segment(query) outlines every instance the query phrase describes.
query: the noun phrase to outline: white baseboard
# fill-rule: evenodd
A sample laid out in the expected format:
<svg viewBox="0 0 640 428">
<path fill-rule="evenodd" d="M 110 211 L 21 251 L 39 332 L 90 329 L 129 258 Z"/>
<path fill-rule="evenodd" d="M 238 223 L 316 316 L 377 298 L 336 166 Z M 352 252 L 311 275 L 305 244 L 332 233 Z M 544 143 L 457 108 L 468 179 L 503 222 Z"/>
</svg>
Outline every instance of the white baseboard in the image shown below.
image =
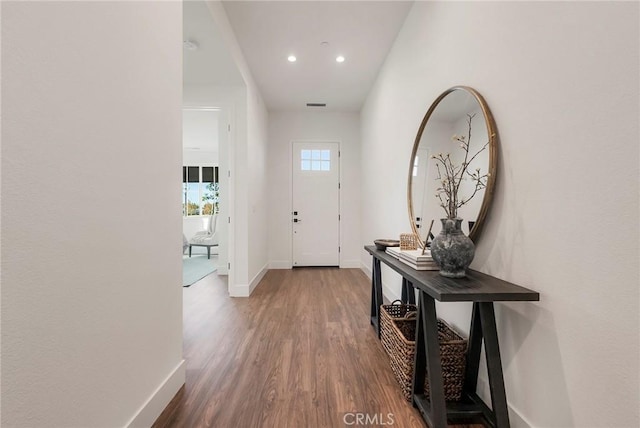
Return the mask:
<svg viewBox="0 0 640 428">
<path fill-rule="evenodd" d="M 536 426 L 531 422 L 517 409 L 511 403 L 507 402 L 510 422 L 511 427 L 516 428 L 530 428 Z M 491 397 L 489 384 L 486 376 L 486 372 L 481 372 L 477 382 L 477 392 L 480 398 L 487 403 L 490 403 L 490 397 Z"/>
<path fill-rule="evenodd" d="M 247 284 L 238 284 L 240 285 L 235 285 L 229 286 L 229 293 L 230 297 L 249 297 L 250 293 L 249 292 L 249 285 Z"/>
<path fill-rule="evenodd" d="M 358 260 L 346 260 L 340 262 L 340 268 L 360 268 L 360 261 Z"/>
<path fill-rule="evenodd" d="M 372 276 L 372 273 L 370 265 L 365 263 L 361 261 L 359 266 L 360 268 L 365 274 L 370 280 Z"/>
<path fill-rule="evenodd" d="M 226 263 L 225 264 L 217 266 L 216 272 L 218 275 L 222 275 L 227 276 L 228 274 L 228 267 Z"/>
<path fill-rule="evenodd" d="M 185 364 L 185 360 L 181 360 L 176 367 L 167 377 L 153 393 L 142 407 L 138 411 L 126 426 L 128 428 L 147 428 L 152 426 L 155 421 L 180 389 L 185 383 L 185 375 L 186 369 Z"/>
<path fill-rule="evenodd" d="M 269 262 L 263 266 L 263 267 L 254 277 L 249 284 L 241 284 L 233 285 L 229 287 L 229 295 L 232 297 L 249 297 L 259 283 L 262 279 L 269 269 Z"/>
<path fill-rule="evenodd" d="M 394 291 L 383 281 L 382 283 L 383 301 L 388 302 L 392 302 L 396 300 L 400 300 L 402 295 Z"/>
<path fill-rule="evenodd" d="M 521 412 L 508 403 L 509 417 L 511 426 L 515 428 L 530 428 L 534 426 L 527 418 L 523 416 Z"/>
<path fill-rule="evenodd" d="M 268 263 L 263 266 L 263 267 L 253 279 L 250 283 L 249 286 L 249 294 L 251 294 L 255 289 L 260 282 L 268 271 L 269 270 L 268 265 L 269 267 L 269 263 Z"/>
<path fill-rule="evenodd" d="M 277 261 L 273 261 L 269 262 L 269 269 L 292 269 L 292 265 L 291 261 L 287 260 L 281 260 Z"/>
<path fill-rule="evenodd" d="M 400 300 L 401 294 L 395 291 L 390 287 L 382 280 L 383 301 L 392 302 L 396 300 Z M 370 280 L 373 274 L 369 265 L 361 261 L 360 268 L 365 274 Z"/>
</svg>

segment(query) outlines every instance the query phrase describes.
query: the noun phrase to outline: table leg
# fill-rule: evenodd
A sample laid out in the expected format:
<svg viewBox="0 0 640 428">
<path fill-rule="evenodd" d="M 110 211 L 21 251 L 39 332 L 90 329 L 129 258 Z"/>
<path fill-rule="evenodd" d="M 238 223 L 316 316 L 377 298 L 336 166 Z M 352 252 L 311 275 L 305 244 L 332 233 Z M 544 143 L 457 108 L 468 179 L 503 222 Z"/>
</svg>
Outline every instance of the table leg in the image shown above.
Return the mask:
<svg viewBox="0 0 640 428">
<path fill-rule="evenodd" d="M 371 323 L 374 327 L 379 339 L 380 335 L 379 316 L 380 306 L 382 303 L 382 295 L 381 272 L 380 260 L 374 257 L 373 256 L 372 269 L 372 280 L 371 303 L 371 308 L 370 312 L 371 318 Z"/>
<path fill-rule="evenodd" d="M 482 342 L 483 338 L 482 333 L 482 327 L 480 319 L 479 302 L 473 302 L 472 316 L 469 337 L 464 385 L 463 390 L 466 395 L 474 395 L 476 392 L 481 353 Z"/>
<path fill-rule="evenodd" d="M 375 257 L 372 258 L 371 279 L 371 297 L 370 318 L 371 324 L 375 326 L 374 322 L 377 318 L 376 317 L 377 312 L 376 311 L 376 303 L 375 280 Z"/>
<path fill-rule="evenodd" d="M 508 412 L 501 360 L 498 339 L 493 302 L 480 302 L 479 307 L 480 317 L 484 339 L 486 357 L 492 406 L 496 422 L 496 428 L 506 428 L 510 427 Z"/>
<path fill-rule="evenodd" d="M 417 313 L 416 326 L 414 365 L 412 384 L 412 394 L 414 407 L 417 407 L 416 396 L 424 394 L 424 382 L 426 374 L 426 365 L 425 342 L 424 330 L 422 321 L 423 317 L 422 312 L 422 305 L 419 305 Z M 419 291 L 419 299 L 423 292 Z"/>
<path fill-rule="evenodd" d="M 424 293 L 420 293 L 420 303 L 423 312 L 422 316 L 423 329 L 426 347 L 427 373 L 429 382 L 432 424 L 433 428 L 446 428 L 447 424 L 447 415 L 442 372 L 440 357 L 435 300 Z"/>
<path fill-rule="evenodd" d="M 414 306 L 416 302 L 415 297 L 415 293 L 412 282 L 411 282 L 407 280 L 407 285 L 408 303 L 410 304 L 414 304 Z"/>
<path fill-rule="evenodd" d="M 438 336 L 435 300 L 422 291 L 419 291 L 419 299 L 418 316 L 416 338 L 416 351 L 414 363 L 414 376 L 412 385 L 413 393 L 413 404 L 419 409 L 428 425 L 433 428 L 447 428 L 447 411 L 444 390 Z M 429 382 L 430 397 L 427 401 L 421 393 L 423 389 L 425 373 L 425 356 L 426 358 L 426 369 Z"/>
<path fill-rule="evenodd" d="M 415 295 L 412 283 L 403 277 L 402 282 L 401 295 L 401 299 L 402 303 L 409 304 L 415 304 Z"/>
</svg>

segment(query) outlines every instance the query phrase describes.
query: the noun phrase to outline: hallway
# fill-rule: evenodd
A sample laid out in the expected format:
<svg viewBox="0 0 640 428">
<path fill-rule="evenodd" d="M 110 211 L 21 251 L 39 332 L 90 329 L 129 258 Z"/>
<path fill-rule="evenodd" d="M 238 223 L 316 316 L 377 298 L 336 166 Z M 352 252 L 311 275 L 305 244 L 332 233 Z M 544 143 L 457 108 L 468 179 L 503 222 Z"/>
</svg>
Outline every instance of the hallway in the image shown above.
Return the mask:
<svg viewBox="0 0 640 428">
<path fill-rule="evenodd" d="M 186 384 L 157 420 L 153 427 L 204 427 L 229 428 L 286 427 L 306 428 L 352 426 L 358 413 L 378 422 L 365 424 L 370 426 L 425 427 L 418 411 L 403 399 L 384 352 L 368 320 L 370 280 L 358 269 L 310 268 L 289 270 L 270 270 L 250 298 L 231 298 L 227 296 L 226 280 L 212 274 L 192 286 L 184 289 L 184 356 L 187 366 Z"/>
<path fill-rule="evenodd" d="M 159 418 L 153 427 L 330 427 L 345 426 L 355 417 L 347 413 L 365 413 L 389 425 L 404 427 L 424 427 L 418 412 L 402 399 L 384 353 L 368 321 L 369 281 L 359 269 L 316 269 L 270 270 L 250 298 L 227 298 L 225 281 L 213 274 L 184 291 L 184 355 L 187 366 L 187 383 Z"/>
</svg>

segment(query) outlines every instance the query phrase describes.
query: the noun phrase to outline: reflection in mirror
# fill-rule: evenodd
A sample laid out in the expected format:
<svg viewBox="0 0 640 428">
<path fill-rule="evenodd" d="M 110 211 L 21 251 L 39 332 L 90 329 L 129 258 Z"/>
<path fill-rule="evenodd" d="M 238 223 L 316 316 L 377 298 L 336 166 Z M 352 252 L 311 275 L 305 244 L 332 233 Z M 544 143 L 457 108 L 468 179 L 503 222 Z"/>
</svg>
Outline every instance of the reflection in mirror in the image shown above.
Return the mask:
<svg viewBox="0 0 640 428">
<path fill-rule="evenodd" d="M 464 162 L 465 152 L 459 140 L 463 136 L 469 143 L 469 158 L 478 153 L 469 164 L 468 171 L 472 173 L 489 174 L 486 180 L 486 186 L 476 191 L 476 182 L 469 175 L 461 182 L 458 194 L 462 201 L 474 196 L 458 209 L 457 216 L 463 219 L 463 232 L 476 240 L 488 207 L 495 180 L 496 135 L 492 117 L 486 105 L 480 95 L 470 88 L 462 87 L 454 87 L 442 94 L 433 104 L 425 116 L 415 141 L 411 160 L 408 185 L 409 211 L 413 231 L 418 234 L 423 244 L 426 240 L 431 221 L 434 220 L 431 234 L 436 235 L 440 232 L 441 226 L 440 218 L 448 217 L 437 194 L 441 183 L 434 156 L 449 154 L 453 165 L 460 165 Z"/>
</svg>

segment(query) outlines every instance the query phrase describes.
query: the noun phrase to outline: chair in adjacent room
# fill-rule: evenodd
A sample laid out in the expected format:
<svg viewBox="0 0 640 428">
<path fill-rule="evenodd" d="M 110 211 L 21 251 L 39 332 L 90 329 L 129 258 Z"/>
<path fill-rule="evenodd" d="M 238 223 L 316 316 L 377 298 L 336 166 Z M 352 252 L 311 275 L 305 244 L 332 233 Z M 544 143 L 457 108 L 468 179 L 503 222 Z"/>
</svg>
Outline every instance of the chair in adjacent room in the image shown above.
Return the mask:
<svg viewBox="0 0 640 428">
<path fill-rule="evenodd" d="M 191 257 L 192 251 L 192 247 L 194 246 L 207 247 L 207 256 L 210 260 L 211 252 L 211 247 L 218 247 L 218 234 L 216 228 L 217 228 L 218 214 L 212 214 L 210 218 L 209 225 L 207 230 L 197 232 L 189 241 L 189 257 Z"/>
</svg>

